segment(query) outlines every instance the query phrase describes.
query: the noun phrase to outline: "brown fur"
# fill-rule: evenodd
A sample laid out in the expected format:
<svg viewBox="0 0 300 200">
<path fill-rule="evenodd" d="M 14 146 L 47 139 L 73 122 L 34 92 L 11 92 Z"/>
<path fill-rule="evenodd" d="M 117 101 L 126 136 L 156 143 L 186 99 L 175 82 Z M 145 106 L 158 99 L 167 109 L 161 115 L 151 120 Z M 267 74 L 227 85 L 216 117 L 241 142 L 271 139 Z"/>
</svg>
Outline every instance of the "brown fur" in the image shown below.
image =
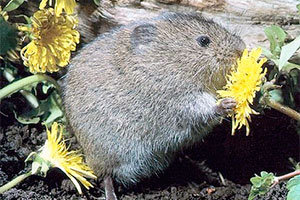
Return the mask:
<svg viewBox="0 0 300 200">
<path fill-rule="evenodd" d="M 160 172 L 166 168 L 180 149 L 200 140 L 219 120 L 220 116 L 217 110 L 215 91 L 225 85 L 225 75 L 245 46 L 239 37 L 232 34 L 212 21 L 206 19 L 196 14 L 165 13 L 157 18 L 125 26 L 98 37 L 95 41 L 88 45 L 72 60 L 67 76 L 63 82 L 63 95 L 66 112 L 71 127 L 83 148 L 88 163 L 100 178 L 109 175 L 113 177 L 115 181 L 127 185 L 133 184 L 144 178 Z M 207 47 L 200 46 L 195 39 L 204 34 L 210 38 L 211 42 Z"/>
</svg>

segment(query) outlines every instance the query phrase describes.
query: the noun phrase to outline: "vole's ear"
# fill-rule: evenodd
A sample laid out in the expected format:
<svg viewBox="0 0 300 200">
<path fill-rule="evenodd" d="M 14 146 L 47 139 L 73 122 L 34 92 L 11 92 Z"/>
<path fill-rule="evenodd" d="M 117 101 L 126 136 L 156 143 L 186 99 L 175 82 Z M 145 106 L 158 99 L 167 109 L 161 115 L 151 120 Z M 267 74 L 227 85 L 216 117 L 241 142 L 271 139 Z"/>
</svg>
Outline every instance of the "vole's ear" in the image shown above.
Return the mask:
<svg viewBox="0 0 300 200">
<path fill-rule="evenodd" d="M 134 28 L 130 36 L 131 45 L 132 49 L 139 52 L 141 50 L 142 50 L 150 44 L 155 38 L 157 33 L 157 29 L 155 25 L 151 24 L 143 24 Z"/>
</svg>

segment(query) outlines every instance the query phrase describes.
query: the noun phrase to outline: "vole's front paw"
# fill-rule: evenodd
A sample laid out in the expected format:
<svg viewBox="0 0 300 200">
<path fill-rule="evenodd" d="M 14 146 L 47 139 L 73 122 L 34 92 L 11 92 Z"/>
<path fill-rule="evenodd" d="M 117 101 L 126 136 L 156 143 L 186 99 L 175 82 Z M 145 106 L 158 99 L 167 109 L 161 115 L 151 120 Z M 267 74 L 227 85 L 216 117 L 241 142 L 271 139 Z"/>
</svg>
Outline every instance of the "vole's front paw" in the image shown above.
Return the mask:
<svg viewBox="0 0 300 200">
<path fill-rule="evenodd" d="M 237 104 L 237 102 L 232 98 L 225 98 L 221 100 L 218 104 L 216 110 L 217 108 L 216 112 L 220 115 L 225 115 L 225 117 L 228 113 L 229 114 L 233 112 L 233 110 Z"/>
</svg>

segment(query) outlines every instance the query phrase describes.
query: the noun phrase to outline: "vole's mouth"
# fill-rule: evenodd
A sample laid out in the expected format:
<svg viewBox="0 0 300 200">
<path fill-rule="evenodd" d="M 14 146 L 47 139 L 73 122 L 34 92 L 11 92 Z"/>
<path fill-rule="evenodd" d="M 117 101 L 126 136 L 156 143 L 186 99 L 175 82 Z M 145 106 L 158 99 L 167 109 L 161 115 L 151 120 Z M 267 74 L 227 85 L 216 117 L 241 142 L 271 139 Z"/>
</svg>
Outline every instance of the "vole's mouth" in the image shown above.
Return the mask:
<svg viewBox="0 0 300 200">
<path fill-rule="evenodd" d="M 209 76 L 205 85 L 205 86 L 210 92 L 215 93 L 215 91 L 222 89 L 226 84 L 227 80 L 227 76 L 230 74 L 233 69 L 236 69 L 237 65 L 237 60 L 241 57 L 237 57 L 233 59 L 227 59 L 221 63 L 212 71 L 211 69 L 209 74 L 208 72 L 208 74 Z"/>
<path fill-rule="evenodd" d="M 196 81 L 201 83 L 208 91 L 212 93 L 216 93 L 217 90 L 223 89 L 223 88 L 226 84 L 228 75 L 229 75 L 232 70 L 237 68 L 237 61 L 241 58 L 242 52 L 230 52 L 230 54 L 226 56 L 224 55 L 218 54 L 220 55 L 215 55 L 214 59 L 210 60 L 207 64 L 207 67 L 203 68 L 202 69 L 202 70 L 197 71 L 195 75 Z"/>
</svg>

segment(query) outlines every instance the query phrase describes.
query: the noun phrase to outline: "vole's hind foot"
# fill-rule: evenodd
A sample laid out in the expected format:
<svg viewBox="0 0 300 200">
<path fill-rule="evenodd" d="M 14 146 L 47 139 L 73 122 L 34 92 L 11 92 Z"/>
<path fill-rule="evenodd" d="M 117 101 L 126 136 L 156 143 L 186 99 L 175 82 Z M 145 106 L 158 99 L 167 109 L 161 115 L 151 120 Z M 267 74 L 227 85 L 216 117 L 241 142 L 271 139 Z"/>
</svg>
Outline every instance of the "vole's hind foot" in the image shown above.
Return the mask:
<svg viewBox="0 0 300 200">
<path fill-rule="evenodd" d="M 233 110 L 237 104 L 237 102 L 232 98 L 225 98 L 223 99 L 218 103 L 217 108 L 217 113 L 221 115 L 225 115 L 229 114 L 233 112 Z"/>
<path fill-rule="evenodd" d="M 113 181 L 111 177 L 110 176 L 106 176 L 108 177 L 105 177 L 103 181 L 105 190 L 105 196 L 106 200 L 117 200 L 117 197 L 114 190 Z"/>
</svg>

